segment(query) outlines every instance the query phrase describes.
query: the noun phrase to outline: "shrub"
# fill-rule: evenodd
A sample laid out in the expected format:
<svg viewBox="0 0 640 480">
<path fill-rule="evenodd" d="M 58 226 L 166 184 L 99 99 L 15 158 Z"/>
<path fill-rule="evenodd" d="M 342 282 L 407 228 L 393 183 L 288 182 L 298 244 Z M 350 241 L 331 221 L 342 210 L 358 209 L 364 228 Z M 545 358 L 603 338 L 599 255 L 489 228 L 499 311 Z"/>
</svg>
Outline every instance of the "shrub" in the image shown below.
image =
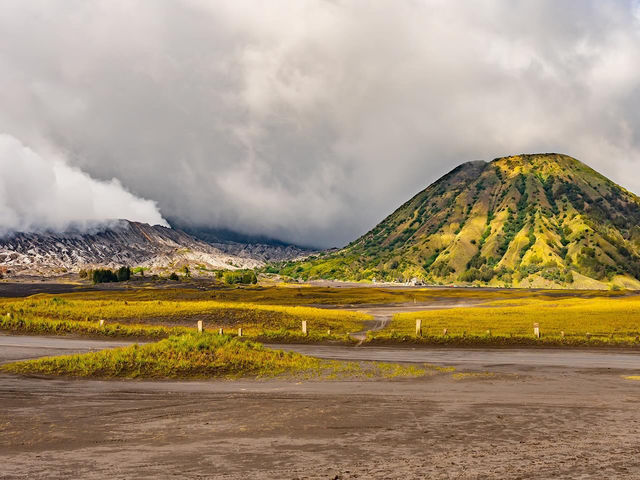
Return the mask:
<svg viewBox="0 0 640 480">
<path fill-rule="evenodd" d="M 482 282 L 487 282 L 491 281 L 495 274 L 495 271 L 490 267 L 486 265 L 483 265 L 479 268 L 473 268 L 473 267 L 466 271 L 460 276 L 460 280 L 466 282 L 472 282 L 478 280 Z"/>
<path fill-rule="evenodd" d="M 433 264 L 439 255 L 442 249 L 438 248 L 433 252 L 433 254 L 428 257 L 423 265 L 423 267 L 425 271 L 429 271 L 430 268 Z"/>
<path fill-rule="evenodd" d="M 432 266 L 431 271 L 433 274 L 439 277 L 446 277 L 456 271 L 450 266 L 449 266 L 447 262 L 443 261 Z"/>
<path fill-rule="evenodd" d="M 467 264 L 467 269 L 473 268 L 478 269 L 480 268 L 487 263 L 487 259 L 480 254 L 480 252 L 477 252 L 469 261 Z"/>
<path fill-rule="evenodd" d="M 250 270 L 244 271 L 239 270 L 237 271 L 228 271 L 224 272 L 223 276 L 224 282 L 230 285 L 235 284 L 257 284 L 257 278 L 255 272 Z"/>
</svg>

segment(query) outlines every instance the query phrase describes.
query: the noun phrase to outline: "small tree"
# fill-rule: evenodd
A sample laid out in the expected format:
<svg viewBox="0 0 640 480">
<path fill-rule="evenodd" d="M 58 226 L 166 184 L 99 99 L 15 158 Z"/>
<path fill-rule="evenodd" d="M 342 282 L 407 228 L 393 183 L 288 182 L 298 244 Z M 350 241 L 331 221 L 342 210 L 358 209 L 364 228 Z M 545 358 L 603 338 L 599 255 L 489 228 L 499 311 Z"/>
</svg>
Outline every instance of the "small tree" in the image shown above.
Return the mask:
<svg viewBox="0 0 640 480">
<path fill-rule="evenodd" d="M 126 266 L 123 266 L 118 269 L 116 276 L 117 274 L 117 280 L 118 282 L 127 281 L 130 279 L 131 275 L 131 271 L 130 267 Z"/>
<path fill-rule="evenodd" d="M 175 281 L 179 281 L 180 279 L 176 273 L 177 272 L 172 272 L 169 277 L 169 279 Z"/>
<path fill-rule="evenodd" d="M 188 278 L 191 276 L 189 267 L 186 264 L 183 268 L 184 276 Z"/>
</svg>

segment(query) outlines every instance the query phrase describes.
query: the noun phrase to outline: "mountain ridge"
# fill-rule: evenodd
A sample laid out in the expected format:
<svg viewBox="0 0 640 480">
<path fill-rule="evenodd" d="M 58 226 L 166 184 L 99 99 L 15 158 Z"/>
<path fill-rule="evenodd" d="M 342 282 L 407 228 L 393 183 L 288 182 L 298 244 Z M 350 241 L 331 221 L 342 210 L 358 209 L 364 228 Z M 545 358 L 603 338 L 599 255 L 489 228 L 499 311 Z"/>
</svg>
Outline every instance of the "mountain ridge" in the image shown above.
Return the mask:
<svg viewBox="0 0 640 480">
<path fill-rule="evenodd" d="M 490 162 L 474 161 L 461 164 L 404 203 L 372 229 L 340 250 L 297 263 L 281 265 L 281 274 L 304 279 L 329 278 L 352 280 L 416 281 L 436 284 L 453 283 L 504 286 L 572 287 L 576 288 L 640 287 L 640 198 L 616 184 L 578 160 L 563 154 L 546 153 L 516 155 L 498 158 Z"/>
<path fill-rule="evenodd" d="M 298 258 L 304 255 L 304 251 L 291 247 L 282 247 L 254 244 L 221 243 L 213 244 L 196 238 L 178 229 L 123 220 L 118 220 L 83 231 L 75 229 L 65 232 L 10 232 L 0 237 L 0 267 L 5 273 L 46 275 L 77 271 L 84 268 L 130 266 L 143 266 L 153 271 L 174 270 L 188 265 L 194 272 L 205 273 L 210 270 L 223 269 L 254 268 L 262 266 L 268 261 Z"/>
</svg>

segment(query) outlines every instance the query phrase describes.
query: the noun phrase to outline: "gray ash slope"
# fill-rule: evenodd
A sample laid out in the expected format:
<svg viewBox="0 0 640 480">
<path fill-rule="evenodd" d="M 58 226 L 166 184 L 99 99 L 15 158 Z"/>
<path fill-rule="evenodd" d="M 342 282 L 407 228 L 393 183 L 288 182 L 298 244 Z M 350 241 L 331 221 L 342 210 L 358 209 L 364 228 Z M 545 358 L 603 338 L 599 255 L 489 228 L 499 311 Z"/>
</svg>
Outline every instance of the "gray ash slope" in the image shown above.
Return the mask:
<svg viewBox="0 0 640 480">
<path fill-rule="evenodd" d="M 28 233 L 10 233 L 0 238 L 0 266 L 6 272 L 30 274 L 52 274 L 100 266 L 113 267 L 122 265 L 145 266 L 152 270 L 201 266 L 207 269 L 230 269 L 259 267 L 272 260 L 286 260 L 305 256 L 308 251 L 291 246 L 273 246 L 257 244 L 223 243 L 209 243 L 194 237 L 180 230 L 121 220 L 109 225 L 86 232 L 72 231 L 61 233 L 50 232 Z"/>
</svg>

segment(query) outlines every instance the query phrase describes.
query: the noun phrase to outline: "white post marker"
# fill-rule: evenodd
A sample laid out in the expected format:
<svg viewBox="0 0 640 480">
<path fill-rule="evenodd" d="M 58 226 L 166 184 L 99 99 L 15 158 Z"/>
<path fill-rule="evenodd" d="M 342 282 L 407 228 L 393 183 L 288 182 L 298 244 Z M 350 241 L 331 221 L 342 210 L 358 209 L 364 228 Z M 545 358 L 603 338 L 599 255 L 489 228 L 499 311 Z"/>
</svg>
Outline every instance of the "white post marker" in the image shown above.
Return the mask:
<svg viewBox="0 0 640 480">
<path fill-rule="evenodd" d="M 422 320 L 420 319 L 416 319 L 416 336 L 422 336 Z"/>
<path fill-rule="evenodd" d="M 540 334 L 539 325 L 538 323 L 534 323 L 533 326 L 534 335 L 536 338 L 540 338 Z"/>
<path fill-rule="evenodd" d="M 238 328 L 238 337 L 242 337 L 242 328 L 240 328 L 242 327 Z"/>
<path fill-rule="evenodd" d="M 223 335 L 224 333 L 222 326 L 220 329 L 219 327 L 219 335 Z"/>
<path fill-rule="evenodd" d="M 102 319 L 100 320 L 99 321 L 99 326 L 102 327 L 104 326 L 104 320 Z"/>
<path fill-rule="evenodd" d="M 443 330 L 443 336 L 446 336 L 448 332 L 448 330 L 449 329 L 445 328 Z"/>
<path fill-rule="evenodd" d="M 203 322 L 202 320 L 198 320 L 197 325 L 197 329 L 198 333 L 202 333 L 203 331 Z"/>
<path fill-rule="evenodd" d="M 308 321 L 304 320 L 300 323 L 302 323 L 302 331 L 303 335 L 307 336 L 307 322 Z"/>
</svg>

